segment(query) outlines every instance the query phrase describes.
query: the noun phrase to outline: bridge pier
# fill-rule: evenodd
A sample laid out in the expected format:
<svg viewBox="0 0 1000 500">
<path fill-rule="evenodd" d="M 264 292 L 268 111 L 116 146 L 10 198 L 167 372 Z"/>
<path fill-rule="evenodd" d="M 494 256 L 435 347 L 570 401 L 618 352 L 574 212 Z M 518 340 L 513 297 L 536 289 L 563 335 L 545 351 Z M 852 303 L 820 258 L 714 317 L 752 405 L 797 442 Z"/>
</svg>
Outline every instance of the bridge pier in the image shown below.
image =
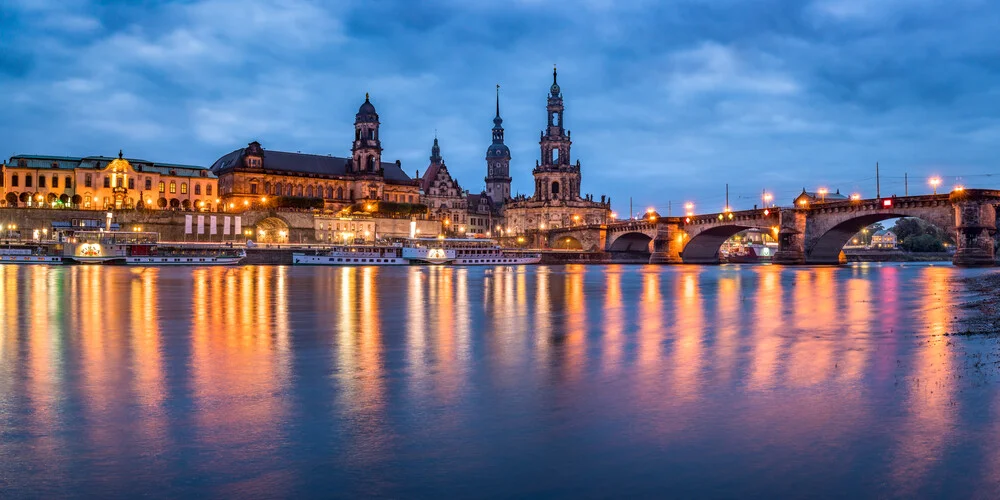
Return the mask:
<svg viewBox="0 0 1000 500">
<path fill-rule="evenodd" d="M 807 210 L 791 209 L 781 209 L 779 215 L 779 232 L 778 236 L 779 248 L 773 256 L 772 261 L 777 264 L 793 265 L 806 263 L 805 237 L 807 225 Z"/>
<path fill-rule="evenodd" d="M 649 264 L 678 264 L 683 263 L 681 252 L 685 243 L 686 233 L 681 229 L 679 224 L 674 222 L 661 222 L 656 225 L 656 232 L 653 241 L 653 250 L 650 256 Z"/>
<path fill-rule="evenodd" d="M 953 265 L 963 267 L 980 267 L 997 265 L 996 260 L 994 241 L 997 230 L 996 223 L 996 209 L 991 200 L 986 200 L 965 191 L 955 191 L 950 197 L 954 207 L 957 234 L 956 239 L 956 251 L 953 257 Z"/>
</svg>

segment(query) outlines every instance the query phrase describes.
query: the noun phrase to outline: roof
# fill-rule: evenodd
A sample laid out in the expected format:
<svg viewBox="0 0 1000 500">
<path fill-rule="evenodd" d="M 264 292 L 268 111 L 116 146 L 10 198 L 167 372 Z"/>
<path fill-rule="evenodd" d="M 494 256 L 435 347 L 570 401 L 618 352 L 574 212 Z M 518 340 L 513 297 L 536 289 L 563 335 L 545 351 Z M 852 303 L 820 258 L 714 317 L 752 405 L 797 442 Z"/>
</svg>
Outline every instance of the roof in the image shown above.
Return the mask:
<svg viewBox="0 0 1000 500">
<path fill-rule="evenodd" d="M 94 169 L 103 168 L 118 157 L 97 156 L 75 157 L 40 155 L 14 155 L 8 162 L 8 166 L 16 168 L 20 160 L 24 160 L 27 165 L 26 168 L 39 169 L 53 169 L 54 162 L 58 169 L 72 170 L 77 168 Z M 124 158 L 137 171 L 158 173 L 162 175 L 172 175 L 184 177 L 200 177 L 205 176 L 211 178 L 216 177 L 211 171 L 201 166 L 153 162 L 147 160 L 135 158 Z"/>
<path fill-rule="evenodd" d="M 278 151 L 272 150 L 263 150 L 263 167 L 264 171 L 283 172 L 310 175 L 337 176 L 348 175 L 348 165 L 352 162 L 350 158 Z M 216 160 L 210 168 L 212 172 L 218 175 L 229 171 L 240 165 L 246 148 L 242 148 L 233 151 Z M 413 180 L 395 163 L 381 162 L 381 166 L 386 181 L 400 183 L 409 183 Z"/>
<path fill-rule="evenodd" d="M 890 235 L 895 236 L 895 234 L 891 229 L 883 229 L 878 231 L 873 234 L 873 236 L 886 236 Z"/>
<path fill-rule="evenodd" d="M 795 199 L 797 200 L 803 196 L 806 196 L 813 200 L 833 201 L 840 200 L 847 200 L 849 197 L 840 193 L 839 189 L 835 192 L 826 192 L 824 195 L 817 192 L 809 192 L 804 189 Z"/>
</svg>

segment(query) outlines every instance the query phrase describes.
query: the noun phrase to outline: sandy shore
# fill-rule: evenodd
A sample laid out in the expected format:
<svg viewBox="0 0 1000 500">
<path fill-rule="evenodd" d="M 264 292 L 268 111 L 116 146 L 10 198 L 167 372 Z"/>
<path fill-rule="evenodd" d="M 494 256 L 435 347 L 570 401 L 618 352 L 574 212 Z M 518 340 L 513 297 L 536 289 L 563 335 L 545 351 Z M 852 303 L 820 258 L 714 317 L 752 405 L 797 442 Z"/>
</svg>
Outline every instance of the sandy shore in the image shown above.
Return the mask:
<svg viewBox="0 0 1000 500">
<path fill-rule="evenodd" d="M 967 310 L 967 315 L 960 321 L 961 329 L 954 335 L 981 335 L 1000 336 L 1000 271 L 974 277 L 964 278 L 960 280 L 974 296 L 961 307 Z"/>
</svg>

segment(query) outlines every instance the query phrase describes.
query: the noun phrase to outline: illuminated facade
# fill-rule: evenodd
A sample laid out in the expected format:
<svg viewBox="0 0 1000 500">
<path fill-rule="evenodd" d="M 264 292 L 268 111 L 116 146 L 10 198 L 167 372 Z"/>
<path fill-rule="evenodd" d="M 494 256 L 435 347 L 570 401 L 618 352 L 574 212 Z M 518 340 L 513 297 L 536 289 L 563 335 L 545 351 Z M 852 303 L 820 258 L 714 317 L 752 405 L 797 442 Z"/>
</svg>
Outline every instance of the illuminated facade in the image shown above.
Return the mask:
<svg viewBox="0 0 1000 500">
<path fill-rule="evenodd" d="M 610 201 L 602 196 L 601 201 L 594 201 L 592 195 L 581 196 L 581 168 L 579 160 L 571 164 L 570 149 L 572 143 L 569 131 L 564 128 L 563 114 L 564 110 L 563 99 L 554 68 L 553 79 L 547 101 L 548 123 L 540 138 L 541 160 L 534 169 L 535 189 L 533 197 L 516 197 L 504 206 L 505 226 L 515 235 L 530 230 L 540 230 L 586 224 L 605 224 L 611 217 Z"/>
<path fill-rule="evenodd" d="M 217 178 L 205 167 L 161 163 L 125 158 L 120 151 L 117 158 L 98 156 L 72 157 L 23 155 L 11 157 L 9 161 L 0 167 L 0 190 L 4 194 L 0 200 L 4 206 L 87 209 L 98 210 L 143 208 L 150 209 L 185 209 L 209 211 L 217 208 L 218 194 Z"/>
<path fill-rule="evenodd" d="M 429 166 L 421 178 L 422 201 L 428 206 L 430 218 L 442 221 L 445 225 L 446 231 L 461 233 L 467 232 L 468 204 L 465 192 L 456 180 L 450 174 L 441 155 L 438 139 L 434 138 Z"/>
<path fill-rule="evenodd" d="M 325 243 L 353 243 L 361 241 L 368 243 L 374 241 L 376 236 L 376 223 L 373 218 L 341 217 L 331 215 L 315 214 L 314 219 L 316 240 Z"/>
<path fill-rule="evenodd" d="M 356 116 L 352 154 L 350 158 L 266 150 L 256 140 L 244 148 L 233 151 L 214 162 L 210 170 L 219 177 L 219 189 L 227 209 L 262 204 L 266 206 L 268 197 L 300 198 L 320 199 L 325 208 L 339 210 L 354 204 L 372 201 L 385 201 L 401 203 L 420 203 L 419 182 L 412 179 L 403 172 L 399 161 L 392 163 L 382 162 L 382 150 L 379 134 L 379 117 L 367 95 Z"/>
</svg>

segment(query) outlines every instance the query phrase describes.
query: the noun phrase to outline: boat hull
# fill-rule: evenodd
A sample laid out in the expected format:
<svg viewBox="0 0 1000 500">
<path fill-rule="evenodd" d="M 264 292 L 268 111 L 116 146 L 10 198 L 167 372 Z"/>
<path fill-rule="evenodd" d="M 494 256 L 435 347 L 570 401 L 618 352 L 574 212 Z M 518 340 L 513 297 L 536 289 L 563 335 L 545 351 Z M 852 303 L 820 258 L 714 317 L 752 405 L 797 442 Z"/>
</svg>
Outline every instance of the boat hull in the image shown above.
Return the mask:
<svg viewBox="0 0 1000 500">
<path fill-rule="evenodd" d="M 40 264 L 59 265 L 64 264 L 63 257 L 59 256 L 24 255 L 0 255 L 0 264 Z"/>
<path fill-rule="evenodd" d="M 335 266 L 396 266 L 408 264 L 408 261 L 400 257 L 369 257 L 326 255 L 310 255 L 298 253 L 293 253 L 293 265 L 312 265 Z"/>
</svg>

